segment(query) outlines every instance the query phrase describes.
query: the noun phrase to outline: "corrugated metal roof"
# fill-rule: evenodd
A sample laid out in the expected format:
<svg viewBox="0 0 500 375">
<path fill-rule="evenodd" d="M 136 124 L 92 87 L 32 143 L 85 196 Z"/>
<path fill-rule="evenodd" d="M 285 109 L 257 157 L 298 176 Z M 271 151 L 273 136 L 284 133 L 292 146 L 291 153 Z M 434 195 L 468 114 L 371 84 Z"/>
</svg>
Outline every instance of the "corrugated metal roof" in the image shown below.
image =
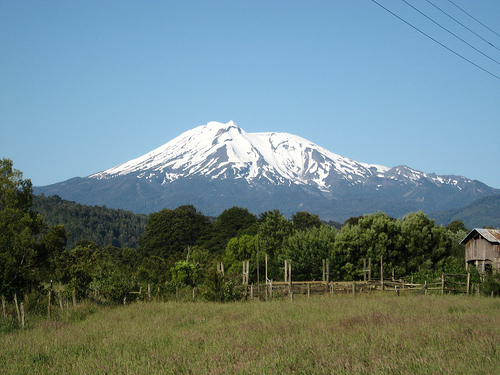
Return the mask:
<svg viewBox="0 0 500 375">
<path fill-rule="evenodd" d="M 464 244 L 469 241 L 469 240 L 476 232 L 482 236 L 483 238 L 492 243 L 499 243 L 500 245 L 500 229 L 490 229 L 474 228 L 461 242 L 461 244 Z"/>
</svg>

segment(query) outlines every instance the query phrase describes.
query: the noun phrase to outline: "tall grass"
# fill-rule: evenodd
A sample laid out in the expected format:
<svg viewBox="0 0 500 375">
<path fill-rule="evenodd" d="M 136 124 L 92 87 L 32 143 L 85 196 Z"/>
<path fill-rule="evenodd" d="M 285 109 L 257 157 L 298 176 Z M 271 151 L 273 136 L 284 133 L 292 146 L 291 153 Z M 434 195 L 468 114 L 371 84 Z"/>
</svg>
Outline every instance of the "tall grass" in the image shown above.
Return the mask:
<svg viewBox="0 0 500 375">
<path fill-rule="evenodd" d="M 82 321 L 45 321 L 31 329 L 0 335 L 0 368 L 2 373 L 13 374 L 217 374 L 279 374 L 283 373 L 318 374 L 413 374 L 417 373 L 448 374 L 474 374 L 497 373 L 500 366 L 500 299 L 457 296 L 411 296 L 399 297 L 372 295 L 301 298 L 268 302 L 242 302 L 228 304 L 198 303 L 138 303 L 122 307 L 100 309 Z"/>
</svg>

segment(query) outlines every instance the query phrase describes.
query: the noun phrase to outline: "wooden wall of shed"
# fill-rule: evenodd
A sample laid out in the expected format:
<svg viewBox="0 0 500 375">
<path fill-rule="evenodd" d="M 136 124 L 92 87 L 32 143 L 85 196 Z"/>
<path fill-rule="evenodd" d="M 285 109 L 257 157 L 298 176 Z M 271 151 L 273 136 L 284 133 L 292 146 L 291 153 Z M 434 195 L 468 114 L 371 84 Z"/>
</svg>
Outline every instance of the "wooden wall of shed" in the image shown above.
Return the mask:
<svg viewBox="0 0 500 375">
<path fill-rule="evenodd" d="M 500 269 L 500 246 L 496 244 L 492 244 L 484 239 L 480 238 L 469 240 L 469 242 L 465 245 L 465 252 L 466 263 L 478 260 L 481 261 L 489 260 L 492 264 L 493 268 Z"/>
</svg>

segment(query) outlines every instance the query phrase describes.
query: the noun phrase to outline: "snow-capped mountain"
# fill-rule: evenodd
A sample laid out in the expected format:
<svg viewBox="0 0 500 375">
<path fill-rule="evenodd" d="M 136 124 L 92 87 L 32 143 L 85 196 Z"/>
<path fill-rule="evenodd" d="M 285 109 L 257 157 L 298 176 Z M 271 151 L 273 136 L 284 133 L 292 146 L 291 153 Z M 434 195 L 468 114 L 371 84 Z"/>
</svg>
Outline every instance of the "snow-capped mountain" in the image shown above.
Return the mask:
<svg viewBox="0 0 500 375">
<path fill-rule="evenodd" d="M 339 176 L 347 181 L 360 182 L 372 176 L 382 177 L 390 168 L 362 163 L 333 153 L 301 137 L 285 133 L 247 133 L 232 121 L 226 124 L 212 122 L 185 132 L 173 140 L 143 156 L 102 172 L 90 176 L 90 178 L 107 179 L 133 173 L 139 178 L 151 179 L 160 177 L 164 185 L 180 178 L 195 176 L 205 176 L 211 179 L 242 179 L 250 183 L 268 183 L 278 185 L 286 184 L 307 185 L 313 186 L 327 193 L 332 187 L 332 181 Z"/>
<path fill-rule="evenodd" d="M 217 215 L 225 209 L 237 205 L 258 213 L 277 208 L 288 216 L 298 211 L 310 211 L 325 219 L 344 220 L 349 217 L 380 210 L 396 217 L 419 209 L 429 212 L 463 206 L 480 197 L 500 192 L 479 182 L 457 176 L 438 176 L 417 171 L 405 166 L 387 167 L 359 162 L 336 154 L 298 136 L 285 133 L 247 133 L 232 121 L 227 124 L 212 122 L 185 132 L 162 146 L 142 156 L 115 167 L 84 178 L 77 178 L 46 187 L 35 188 L 35 193 L 57 194 L 64 198 L 87 204 L 99 204 L 141 212 L 153 212 L 165 208 L 174 208 L 182 204 L 192 204 L 206 215 Z"/>
</svg>

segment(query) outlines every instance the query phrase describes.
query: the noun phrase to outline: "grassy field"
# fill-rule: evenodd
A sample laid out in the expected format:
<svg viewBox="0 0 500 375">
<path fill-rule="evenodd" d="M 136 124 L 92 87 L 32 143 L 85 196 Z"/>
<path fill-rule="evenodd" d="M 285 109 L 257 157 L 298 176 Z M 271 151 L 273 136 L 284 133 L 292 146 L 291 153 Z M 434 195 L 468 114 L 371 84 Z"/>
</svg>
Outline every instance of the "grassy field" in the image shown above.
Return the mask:
<svg viewBox="0 0 500 375">
<path fill-rule="evenodd" d="M 203 303 L 138 303 L 116 308 L 100 308 L 79 322 L 41 321 L 31 328 L 0 335 L 0 373 L 6 374 L 294 374 L 491 374 L 500 372 L 500 299 L 457 296 L 361 296 L 306 297 L 268 302 L 246 302 L 225 304 Z"/>
</svg>

